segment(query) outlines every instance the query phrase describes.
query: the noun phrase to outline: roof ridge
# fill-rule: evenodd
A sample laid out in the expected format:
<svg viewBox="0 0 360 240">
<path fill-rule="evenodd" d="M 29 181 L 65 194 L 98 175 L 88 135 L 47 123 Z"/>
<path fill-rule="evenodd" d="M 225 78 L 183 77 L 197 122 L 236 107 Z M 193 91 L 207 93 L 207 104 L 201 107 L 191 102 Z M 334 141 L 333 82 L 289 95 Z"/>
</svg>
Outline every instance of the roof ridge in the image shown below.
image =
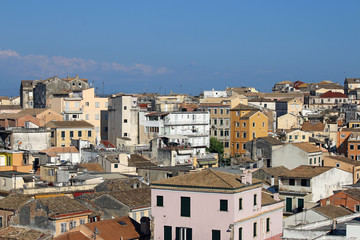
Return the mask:
<svg viewBox="0 0 360 240">
<path fill-rule="evenodd" d="M 228 186 L 233 187 L 233 186 L 221 177 L 216 173 L 215 172 L 214 170 L 210 169 L 209 170 L 209 171 L 224 182 L 228 185 Z"/>
</svg>

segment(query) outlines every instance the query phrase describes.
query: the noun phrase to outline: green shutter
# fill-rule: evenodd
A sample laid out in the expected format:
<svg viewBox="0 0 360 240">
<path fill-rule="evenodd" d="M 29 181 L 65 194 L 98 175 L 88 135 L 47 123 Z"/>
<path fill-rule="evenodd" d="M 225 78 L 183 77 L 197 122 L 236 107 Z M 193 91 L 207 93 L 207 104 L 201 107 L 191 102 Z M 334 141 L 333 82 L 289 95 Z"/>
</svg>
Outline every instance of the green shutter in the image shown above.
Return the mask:
<svg viewBox="0 0 360 240">
<path fill-rule="evenodd" d="M 172 240 L 172 227 L 170 226 L 164 226 L 164 240 Z"/>
<path fill-rule="evenodd" d="M 243 209 L 242 204 L 242 198 L 239 198 L 239 210 L 242 210 Z"/>
<path fill-rule="evenodd" d="M 190 217 L 190 197 L 181 197 L 181 216 L 184 217 Z"/>
<path fill-rule="evenodd" d="M 157 206 L 162 207 L 163 207 L 163 196 L 157 196 Z"/>
<path fill-rule="evenodd" d="M 220 211 L 228 211 L 228 200 L 220 200 Z"/>
<path fill-rule="evenodd" d="M 239 229 L 239 240 L 243 240 L 242 233 L 242 229 L 243 231 L 242 227 L 240 228 Z"/>
<path fill-rule="evenodd" d="M 220 234 L 221 236 L 220 231 L 221 230 L 212 230 L 212 240 L 220 240 L 221 239 Z"/>
<path fill-rule="evenodd" d="M 266 232 L 269 232 L 270 230 L 270 218 L 267 218 L 266 221 Z"/>
<path fill-rule="evenodd" d="M 192 228 L 187 228 L 186 231 L 186 240 L 192 240 Z"/>
</svg>

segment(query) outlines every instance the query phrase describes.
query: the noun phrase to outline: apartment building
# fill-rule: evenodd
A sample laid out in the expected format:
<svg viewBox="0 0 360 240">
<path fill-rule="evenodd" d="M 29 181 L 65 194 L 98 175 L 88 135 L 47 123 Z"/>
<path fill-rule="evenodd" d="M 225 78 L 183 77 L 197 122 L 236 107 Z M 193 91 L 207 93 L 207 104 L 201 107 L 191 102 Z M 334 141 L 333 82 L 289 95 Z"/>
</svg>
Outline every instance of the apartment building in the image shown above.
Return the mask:
<svg viewBox="0 0 360 240">
<path fill-rule="evenodd" d="M 243 175 L 231 174 L 210 169 L 206 169 L 199 172 L 191 173 L 157 181 L 152 183 L 151 196 L 151 213 L 154 220 L 154 239 L 162 239 L 166 240 L 175 239 L 213 239 L 217 240 L 222 239 L 281 239 L 282 231 L 282 222 L 283 202 L 277 200 L 261 190 L 262 186 L 261 182 L 253 180 L 250 173 L 244 173 Z"/>
<path fill-rule="evenodd" d="M 230 110 L 231 118 L 231 133 L 230 150 L 231 156 L 240 155 L 245 157 L 246 151 L 246 145 L 245 143 L 259 137 L 266 137 L 268 134 L 268 117 L 264 114 L 257 108 L 249 106 L 243 104 L 239 104 Z"/>
</svg>

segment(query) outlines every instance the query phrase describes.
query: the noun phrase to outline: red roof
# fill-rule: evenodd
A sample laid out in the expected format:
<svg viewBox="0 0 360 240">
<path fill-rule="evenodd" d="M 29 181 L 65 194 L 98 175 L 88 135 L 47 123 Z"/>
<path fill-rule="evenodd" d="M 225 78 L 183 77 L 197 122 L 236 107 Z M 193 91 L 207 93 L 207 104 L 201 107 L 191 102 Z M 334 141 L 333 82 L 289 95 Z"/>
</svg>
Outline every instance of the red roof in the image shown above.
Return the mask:
<svg viewBox="0 0 360 240">
<path fill-rule="evenodd" d="M 320 98 L 348 98 L 348 96 L 342 93 L 338 92 L 335 92 L 329 91 L 325 93 L 321 95 L 320 94 Z"/>
<path fill-rule="evenodd" d="M 115 146 L 110 142 L 106 140 L 100 141 L 101 143 L 101 145 L 102 143 L 104 147 L 107 148 L 115 148 Z"/>
</svg>

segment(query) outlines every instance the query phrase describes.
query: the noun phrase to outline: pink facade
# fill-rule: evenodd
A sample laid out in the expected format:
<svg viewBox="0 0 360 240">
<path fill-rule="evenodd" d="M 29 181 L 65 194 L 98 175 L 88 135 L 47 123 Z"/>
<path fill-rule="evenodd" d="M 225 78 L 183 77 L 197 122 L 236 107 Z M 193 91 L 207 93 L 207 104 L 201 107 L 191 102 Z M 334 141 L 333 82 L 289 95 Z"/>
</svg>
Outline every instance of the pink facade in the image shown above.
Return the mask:
<svg viewBox="0 0 360 240">
<path fill-rule="evenodd" d="M 164 239 L 164 226 L 171 227 L 171 239 L 176 239 L 176 228 L 191 228 L 191 239 L 212 239 L 212 230 L 220 230 L 220 239 L 280 239 L 282 232 L 283 202 L 273 202 L 267 205 L 261 204 L 261 184 L 255 184 L 246 186 L 231 192 L 212 189 L 201 189 L 187 190 L 183 188 L 176 189 L 176 186 L 169 189 L 153 186 L 151 191 L 152 213 L 154 221 L 154 239 Z M 190 197 L 190 217 L 185 217 L 181 216 L 181 197 Z M 220 200 L 227 200 L 227 211 L 220 210 Z M 163 199 L 162 206 L 157 206 L 157 195 Z M 241 227 L 242 229 L 242 238 L 239 238 L 239 233 Z M 256 226 L 256 237 L 254 237 L 254 226 Z M 239 209 L 240 201 L 242 202 L 242 209 Z M 254 199 L 256 195 L 256 202 Z"/>
</svg>

